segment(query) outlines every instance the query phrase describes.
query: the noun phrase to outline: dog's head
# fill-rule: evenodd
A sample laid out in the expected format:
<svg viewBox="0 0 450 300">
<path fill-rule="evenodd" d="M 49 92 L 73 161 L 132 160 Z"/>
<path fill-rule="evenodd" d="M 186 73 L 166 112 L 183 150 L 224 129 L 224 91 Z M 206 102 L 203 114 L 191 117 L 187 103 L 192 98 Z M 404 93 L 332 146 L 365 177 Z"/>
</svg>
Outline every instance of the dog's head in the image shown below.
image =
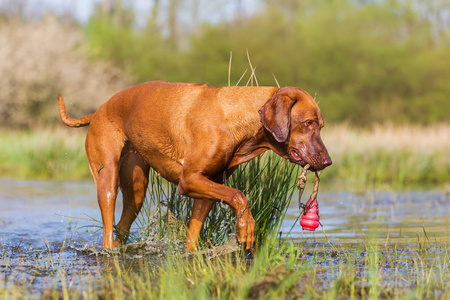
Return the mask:
<svg viewBox="0 0 450 300">
<path fill-rule="evenodd" d="M 287 157 L 293 162 L 302 166 L 309 164 L 313 171 L 322 170 L 333 163 L 324 144 L 320 135 L 320 131 L 324 124 L 322 115 L 318 106 L 314 99 L 307 92 L 295 87 L 285 87 L 280 89 L 263 105 L 259 111 L 264 128 L 274 137 L 277 149 L 281 149 L 281 155 Z"/>
</svg>

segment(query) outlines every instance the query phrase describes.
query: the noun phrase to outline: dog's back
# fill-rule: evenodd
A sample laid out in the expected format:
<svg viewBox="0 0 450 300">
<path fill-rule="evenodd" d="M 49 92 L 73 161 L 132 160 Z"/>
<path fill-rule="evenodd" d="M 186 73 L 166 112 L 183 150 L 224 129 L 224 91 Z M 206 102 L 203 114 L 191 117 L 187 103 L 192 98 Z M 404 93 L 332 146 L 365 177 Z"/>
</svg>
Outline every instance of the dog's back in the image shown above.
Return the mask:
<svg viewBox="0 0 450 300">
<path fill-rule="evenodd" d="M 233 137 L 232 143 L 236 144 L 241 139 L 248 139 L 261 125 L 258 110 L 277 89 L 272 87 L 225 87 L 217 88 L 204 84 L 172 83 L 157 81 L 136 85 L 118 93 L 100 107 L 91 121 L 92 125 L 97 124 L 97 119 L 103 122 L 107 119 L 111 121 L 116 129 L 122 133 L 125 139 L 131 143 L 144 156 L 149 158 L 157 152 L 176 161 L 182 162 L 186 152 L 200 145 L 206 145 L 217 142 L 220 137 Z M 256 130 L 249 130 L 249 126 Z"/>
</svg>

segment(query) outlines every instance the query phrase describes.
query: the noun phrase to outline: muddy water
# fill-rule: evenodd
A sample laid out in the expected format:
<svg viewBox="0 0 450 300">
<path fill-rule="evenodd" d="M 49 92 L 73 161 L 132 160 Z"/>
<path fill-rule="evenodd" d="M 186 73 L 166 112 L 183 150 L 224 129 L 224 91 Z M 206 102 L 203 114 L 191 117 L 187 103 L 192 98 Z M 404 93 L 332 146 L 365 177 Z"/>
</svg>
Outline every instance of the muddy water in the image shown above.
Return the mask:
<svg viewBox="0 0 450 300">
<path fill-rule="evenodd" d="M 86 272 L 91 276 L 101 272 L 102 265 L 101 256 L 87 254 L 74 249 L 100 249 L 93 246 L 101 243 L 101 219 L 96 199 L 95 187 L 92 182 L 76 182 L 0 181 L 0 287 L 10 288 L 22 284 L 28 288 L 39 290 L 58 285 L 61 270 L 78 274 Z M 319 193 L 320 214 L 323 231 L 320 227 L 314 232 L 302 231 L 298 219 L 299 211 L 296 195 L 293 200 L 281 230 L 283 237 L 298 244 L 307 254 L 312 248 L 322 247 L 325 251 L 339 249 L 351 249 L 358 246 L 362 241 L 371 239 L 382 241 L 385 246 L 412 248 L 416 247 L 424 237 L 428 240 L 448 242 L 450 238 L 450 196 L 442 192 L 368 192 L 362 196 L 346 192 L 333 193 L 331 188 L 323 188 Z M 164 250 L 164 244 L 155 243 L 151 256 L 158 257 Z M 119 198 L 116 219 L 121 210 Z M 72 282 L 82 288 L 82 282 Z"/>
</svg>

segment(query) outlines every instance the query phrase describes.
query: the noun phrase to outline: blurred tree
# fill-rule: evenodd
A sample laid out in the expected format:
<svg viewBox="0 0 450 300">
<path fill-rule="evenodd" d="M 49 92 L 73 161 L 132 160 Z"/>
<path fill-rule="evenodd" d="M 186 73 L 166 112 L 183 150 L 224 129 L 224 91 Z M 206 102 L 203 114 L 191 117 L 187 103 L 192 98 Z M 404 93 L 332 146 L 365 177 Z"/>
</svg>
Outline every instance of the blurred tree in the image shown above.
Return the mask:
<svg viewBox="0 0 450 300">
<path fill-rule="evenodd" d="M 433 41 L 437 44 L 441 42 L 443 36 L 449 34 L 450 24 L 450 2 L 447 0 L 430 0 L 432 1 L 415 0 L 414 4 L 422 15 L 428 20 L 432 27 L 432 37 Z"/>
<path fill-rule="evenodd" d="M 0 79 L 0 127 L 11 128 L 36 129 L 40 125 L 53 125 L 60 124 L 57 106 L 57 97 L 58 93 L 64 94 L 68 110 L 75 116 L 79 116 L 93 112 L 105 101 L 115 93 L 128 86 L 131 81 L 128 76 L 109 63 L 102 61 L 91 62 L 83 45 L 84 36 L 81 29 L 70 23 L 63 23 L 54 16 L 48 15 L 38 22 L 25 22 L 18 20 L 11 21 L 0 26 Z"/>
<path fill-rule="evenodd" d="M 110 15 L 112 10 L 111 7 L 111 0 L 103 0 L 102 4 L 102 8 L 103 14 L 108 15 Z"/>
<path fill-rule="evenodd" d="M 23 0 L 20 0 L 16 1 L 0 1 L 0 22 L 6 21 L 10 21 L 14 19 L 18 19 L 25 20 L 25 1 Z"/>
<path fill-rule="evenodd" d="M 197 19 L 204 0 L 194 0 L 193 10 L 188 12 L 181 8 L 189 2 L 178 0 L 154 0 L 147 27 L 136 28 L 134 13 L 128 9 L 121 10 L 122 21 L 119 25 L 109 20 L 102 20 L 98 14 L 92 17 L 86 29 L 91 47 L 98 57 L 106 57 L 121 68 L 133 74 L 138 82 L 157 79 L 174 81 L 205 82 L 218 86 L 227 85 L 229 56 L 233 50 L 231 80 L 235 85 L 246 71 L 239 85 L 247 84 L 251 72 L 249 68 L 246 53 L 248 49 L 260 85 L 275 85 L 274 74 L 281 85 L 295 85 L 304 88 L 320 101 L 322 109 L 328 120 L 339 121 L 350 121 L 355 124 L 365 125 L 388 120 L 394 122 L 418 122 L 425 123 L 449 120 L 445 112 L 450 110 L 449 89 L 450 70 L 443 62 L 450 61 L 450 40 L 449 17 L 444 13 L 450 9 L 445 1 L 436 0 L 429 2 L 420 1 L 382 0 L 365 1 L 357 0 L 261 0 L 262 6 L 258 12 L 240 17 L 238 23 L 234 17 L 201 24 L 181 27 L 181 18 L 192 11 L 191 21 Z M 114 9 L 123 8 L 122 2 L 114 1 Z M 235 9 L 243 8 L 243 2 L 236 0 Z M 217 0 L 217 9 L 225 4 L 225 0 Z M 158 18 L 161 9 L 161 14 L 168 18 Z"/>
<path fill-rule="evenodd" d="M 178 37 L 177 18 L 178 3 L 179 5 L 180 0 L 169 0 L 168 19 L 168 24 L 169 32 L 170 36 L 168 40 L 168 44 L 170 48 L 173 52 L 177 50 Z"/>
<path fill-rule="evenodd" d="M 200 4 L 199 0 L 192 0 L 192 31 L 195 35 L 196 34 L 198 33 L 200 29 L 199 26 L 200 22 L 199 15 L 199 4 Z"/>
<path fill-rule="evenodd" d="M 234 12 L 235 17 L 235 21 L 241 21 L 244 16 L 243 6 L 242 4 L 242 0 L 235 0 L 235 14 Z"/>
<path fill-rule="evenodd" d="M 138 22 L 132 1 L 118 0 L 102 0 L 98 4 L 96 11 L 84 27 L 85 37 L 89 44 L 90 61 L 86 61 L 83 53 L 73 54 L 65 47 L 64 54 L 73 66 L 73 74 L 82 74 L 84 70 L 93 74 L 103 74 L 104 69 L 93 72 L 86 64 L 97 65 L 97 61 L 108 61 L 122 70 L 121 77 L 131 74 L 135 83 L 152 80 L 204 82 L 217 86 L 228 85 L 229 54 L 232 50 L 231 84 L 257 84 L 249 80 L 251 73 L 246 53 L 248 51 L 260 85 L 275 85 L 274 74 L 281 86 L 294 85 L 303 88 L 316 97 L 327 120 L 340 122 L 347 121 L 361 125 L 369 125 L 375 122 L 401 122 L 424 123 L 450 121 L 447 113 L 450 109 L 450 69 L 446 62 L 450 61 L 450 2 L 441 0 L 366 0 L 260 0 L 261 5 L 251 13 L 243 14 L 245 0 L 207 2 L 203 0 L 152 0 L 147 15 L 146 23 Z M 38 17 L 31 22 L 25 15 L 24 1 L 14 2 L 0 0 L 0 39 L 4 42 L 0 48 L 2 81 L 0 113 L 12 123 L 28 126 L 25 116 L 40 118 L 45 115 L 49 95 L 67 84 L 67 77 L 58 76 L 60 69 L 50 70 L 63 60 L 56 50 L 63 49 L 60 43 L 50 42 L 50 49 L 35 41 L 44 40 L 46 30 L 54 30 L 56 23 L 67 31 L 58 33 L 54 31 L 55 40 L 77 29 L 76 25 L 65 22 L 65 17 L 53 22 L 53 26 L 32 27 L 40 22 Z M 230 16 L 222 18 L 210 15 L 201 21 L 207 7 L 222 17 L 225 4 L 228 11 L 235 11 L 237 17 Z M 82 48 L 83 39 L 69 45 L 74 51 Z M 10 70 L 30 70 L 20 62 L 29 64 L 35 71 L 19 73 Z M 51 61 L 50 57 L 56 57 L 50 67 L 43 66 Z M 83 62 L 82 66 L 76 66 L 75 61 Z M 24 23 L 30 26 L 19 30 Z M 107 81 L 114 82 L 114 78 L 107 77 Z M 31 61 L 24 59 L 30 53 Z"/>
</svg>

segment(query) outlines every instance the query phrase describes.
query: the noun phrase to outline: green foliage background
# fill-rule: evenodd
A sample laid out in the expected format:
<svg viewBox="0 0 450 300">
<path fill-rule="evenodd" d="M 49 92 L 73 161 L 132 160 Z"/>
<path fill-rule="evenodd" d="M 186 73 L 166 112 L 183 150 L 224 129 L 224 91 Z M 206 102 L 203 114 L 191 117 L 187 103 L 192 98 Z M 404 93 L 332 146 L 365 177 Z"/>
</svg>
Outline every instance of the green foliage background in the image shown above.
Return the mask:
<svg viewBox="0 0 450 300">
<path fill-rule="evenodd" d="M 147 12 L 138 11 L 131 4 L 138 0 L 102 0 L 112 5 L 109 10 L 100 5 L 86 22 L 80 23 L 69 15 L 60 16 L 49 14 L 31 17 L 20 10 L 27 2 L 6 2 L 0 0 L 0 151 L 0 170 L 4 175 L 22 178 L 89 178 L 83 148 L 84 131 L 64 131 L 58 115 L 57 94 L 63 93 L 70 116 L 77 117 L 94 111 L 113 94 L 131 85 L 150 80 L 161 80 L 206 83 L 216 86 L 227 86 L 230 56 L 232 52 L 230 84 L 247 85 L 251 72 L 247 56 L 248 51 L 260 85 L 276 85 L 274 75 L 281 86 L 292 85 L 303 88 L 317 98 L 328 127 L 323 132 L 324 141 L 338 168 L 330 168 L 326 176 L 337 178 L 356 178 L 358 182 L 436 183 L 448 182 L 448 137 L 450 102 L 450 1 L 394 0 L 258 0 L 259 8 L 248 13 L 213 19 L 202 17 L 186 19 L 193 3 L 199 3 L 198 10 L 205 12 L 204 4 L 212 5 L 214 14 L 220 14 L 228 2 L 224 0 L 153 0 L 154 6 Z M 16 8 L 8 10 L 5 2 Z M 367 168 L 356 168 L 363 162 Z"/>
<path fill-rule="evenodd" d="M 95 57 L 109 60 L 134 76 L 136 83 L 151 80 L 160 80 L 194 82 L 205 82 L 215 86 L 227 85 L 227 76 L 230 52 L 233 52 L 231 75 L 231 84 L 235 84 L 248 67 L 246 52 L 248 49 L 260 85 L 275 85 L 274 74 L 281 86 L 290 85 L 299 86 L 317 97 L 327 121 L 348 121 L 358 125 L 386 122 L 424 124 L 449 120 L 447 115 L 450 110 L 450 67 L 450 36 L 449 21 L 440 27 L 437 20 L 430 17 L 430 10 L 450 10 L 450 4 L 433 0 L 433 6 L 422 1 L 399 1 L 395 0 L 365 1 L 338 0 L 334 1 L 273 1 L 267 0 L 260 11 L 249 16 L 213 23 L 202 24 L 198 30 L 193 30 L 175 37 L 167 34 L 166 28 L 149 21 L 145 26 L 136 26 L 134 12 L 131 8 L 119 10 L 121 18 L 98 11 L 84 28 L 89 46 Z M 240 84 L 245 84 L 251 73 L 249 69 Z"/>
<path fill-rule="evenodd" d="M 80 24 L 71 14 L 57 16 L 50 14 L 31 16 L 24 7 L 30 0 L 11 2 L 0 1 L 0 117 L 0 127 L 9 128 L 32 129 L 36 124 L 45 126 L 58 124 L 58 112 L 55 106 L 57 92 L 66 96 L 69 114 L 77 116 L 92 112 L 112 95 L 130 85 L 152 80 L 160 80 L 205 83 L 215 86 L 227 86 L 229 62 L 232 53 L 230 84 L 235 85 L 243 75 L 239 85 L 247 84 L 251 73 L 247 56 L 248 51 L 260 85 L 276 85 L 275 76 L 281 86 L 293 85 L 305 89 L 319 101 L 325 120 L 334 123 L 348 122 L 353 125 L 364 126 L 380 123 L 413 124 L 426 124 L 450 121 L 447 115 L 450 110 L 450 1 L 396 0 L 256 0 L 257 7 L 245 14 L 236 9 L 231 15 L 220 17 L 231 3 L 225 0 L 152 0 L 147 12 L 137 11 L 136 0 L 103 0 L 87 21 Z M 232 3 L 247 3 L 247 0 L 237 0 Z M 211 17 L 199 16 L 209 12 Z"/>
</svg>

